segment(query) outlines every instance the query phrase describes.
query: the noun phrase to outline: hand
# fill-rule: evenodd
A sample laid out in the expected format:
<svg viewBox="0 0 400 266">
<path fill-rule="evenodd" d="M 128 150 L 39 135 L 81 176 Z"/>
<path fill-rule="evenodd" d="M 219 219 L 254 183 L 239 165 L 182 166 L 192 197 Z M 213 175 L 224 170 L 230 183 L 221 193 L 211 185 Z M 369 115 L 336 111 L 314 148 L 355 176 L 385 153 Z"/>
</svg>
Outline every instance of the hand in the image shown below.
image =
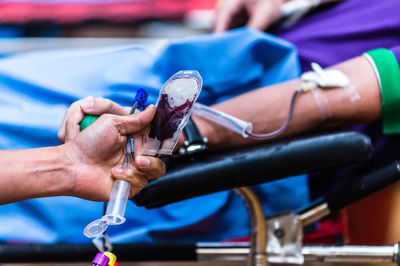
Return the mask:
<svg viewBox="0 0 400 266">
<path fill-rule="evenodd" d="M 123 107 L 112 101 L 107 99 L 102 98 L 98 98 L 94 99 L 91 95 L 81 100 L 74 102 L 69 108 L 65 114 L 61 125 L 58 134 L 58 138 L 63 144 L 70 141 L 79 134 L 80 130 L 80 123 L 86 114 L 99 116 L 103 114 L 128 115 L 130 111 L 130 107 Z"/>
<path fill-rule="evenodd" d="M 102 201 L 107 201 L 111 193 L 113 182 L 113 177 L 125 180 L 131 183 L 131 197 L 144 187 L 149 179 L 162 176 L 165 172 L 165 166 L 163 162 L 156 158 L 144 156 L 136 156 L 132 168 L 122 168 L 124 160 L 124 155 L 123 151 L 126 140 L 126 135 L 129 134 L 135 139 L 140 140 L 145 130 L 155 115 L 155 107 L 151 105 L 145 111 L 128 116 L 120 116 L 108 114 L 101 115 L 95 122 L 80 133 L 76 129 L 80 121 L 74 120 L 77 116 L 83 118 L 83 113 L 72 112 L 71 108 L 77 108 L 75 103 L 68 111 L 64 120 L 62 130 L 65 132 L 63 138 L 69 140 L 65 145 L 67 154 L 70 159 L 72 171 L 73 187 L 71 193 L 74 196 L 91 200 Z M 140 151 L 140 141 L 135 141 L 135 151 Z M 120 108 L 109 110 L 121 113 L 124 109 Z"/>
<path fill-rule="evenodd" d="M 270 25 L 281 17 L 281 7 L 285 0 L 219 0 L 217 5 L 216 20 L 214 30 L 216 32 L 221 32 L 246 24 L 246 26 L 261 30 L 267 29 Z M 247 20 L 242 23 L 243 17 Z"/>
</svg>

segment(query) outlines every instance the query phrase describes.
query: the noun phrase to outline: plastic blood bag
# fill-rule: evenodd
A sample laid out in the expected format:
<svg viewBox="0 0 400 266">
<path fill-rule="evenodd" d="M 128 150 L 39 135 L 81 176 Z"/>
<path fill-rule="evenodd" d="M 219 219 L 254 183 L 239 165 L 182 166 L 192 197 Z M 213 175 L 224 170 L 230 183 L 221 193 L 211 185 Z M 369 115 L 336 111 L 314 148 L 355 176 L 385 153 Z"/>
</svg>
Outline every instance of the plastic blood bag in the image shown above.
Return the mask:
<svg viewBox="0 0 400 266">
<path fill-rule="evenodd" d="M 200 75 L 197 71 L 189 70 L 180 71 L 173 75 L 163 86 L 160 92 L 156 105 L 157 111 L 155 117 L 151 123 L 150 130 L 143 140 L 143 145 L 142 154 L 154 156 L 155 155 L 171 155 L 178 141 L 182 131 L 190 116 L 192 108 L 198 97 L 201 91 L 202 85 L 202 79 Z"/>
</svg>

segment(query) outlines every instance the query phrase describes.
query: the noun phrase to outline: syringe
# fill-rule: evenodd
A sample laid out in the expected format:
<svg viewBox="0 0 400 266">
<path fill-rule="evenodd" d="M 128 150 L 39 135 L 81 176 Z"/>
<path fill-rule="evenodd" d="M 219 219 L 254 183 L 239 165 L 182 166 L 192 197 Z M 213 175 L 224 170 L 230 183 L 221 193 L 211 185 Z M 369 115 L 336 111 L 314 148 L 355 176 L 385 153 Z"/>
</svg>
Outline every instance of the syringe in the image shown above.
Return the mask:
<svg viewBox="0 0 400 266">
<path fill-rule="evenodd" d="M 116 180 L 113 185 L 113 186 L 109 202 L 108 203 L 106 214 L 104 215 L 102 219 L 107 221 L 108 225 L 116 225 L 124 223 L 126 219 L 124 216 L 127 203 L 131 187 L 130 183 L 122 180 Z M 127 140 L 125 146 L 125 161 L 124 165 L 127 169 L 129 166 L 130 157 L 134 162 L 134 142 L 131 136 L 127 135 Z M 138 101 L 136 101 L 132 107 L 129 115 L 134 113 L 138 105 Z M 146 97 L 147 100 L 147 94 Z"/>
<path fill-rule="evenodd" d="M 122 180 L 116 180 L 113 185 L 111 194 L 105 215 L 100 219 L 95 220 L 86 226 L 84 230 L 84 235 L 90 238 L 102 236 L 101 235 L 105 232 L 109 225 L 117 225 L 125 222 L 125 211 L 131 188 L 130 183 Z M 133 106 L 131 107 L 130 115 L 134 113 L 136 109 L 140 106 L 144 107 L 147 101 L 148 95 L 146 91 L 142 89 L 139 89 L 136 94 Z M 128 135 L 125 147 L 125 161 L 124 166 L 128 168 L 130 159 L 134 160 L 134 142 L 131 136 Z M 96 117 L 92 116 L 85 116 L 81 123 L 81 131 L 83 129 L 95 121 Z"/>
</svg>

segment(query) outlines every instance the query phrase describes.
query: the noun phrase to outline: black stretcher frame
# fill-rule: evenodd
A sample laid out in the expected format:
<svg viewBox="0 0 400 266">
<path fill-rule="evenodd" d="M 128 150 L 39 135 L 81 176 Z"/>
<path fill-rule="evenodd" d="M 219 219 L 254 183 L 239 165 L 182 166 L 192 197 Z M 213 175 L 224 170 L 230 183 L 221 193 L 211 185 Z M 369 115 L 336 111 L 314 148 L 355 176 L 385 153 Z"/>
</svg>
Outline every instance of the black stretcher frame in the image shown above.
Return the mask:
<svg viewBox="0 0 400 266">
<path fill-rule="evenodd" d="M 257 145 L 249 148 L 221 153 L 211 154 L 203 154 L 196 158 L 181 159 L 170 168 L 164 177 L 152 182 L 133 199 L 136 204 L 148 208 L 154 208 L 189 198 L 238 187 L 255 185 L 287 177 L 311 172 L 331 167 L 337 167 L 362 161 L 368 159 L 372 152 L 370 139 L 365 135 L 355 132 L 339 132 L 290 140 L 286 140 L 275 143 Z M 30 244 L 0 244 L 0 263 L 47 262 L 87 262 L 98 252 L 92 244 L 56 244 L 52 245 Z M 130 244 L 115 244 L 114 249 L 118 256 L 118 261 L 195 261 L 200 258 L 196 251 L 199 247 L 228 246 L 220 244 L 179 243 L 155 243 L 151 244 L 137 243 Z M 333 195 L 326 198 L 333 211 L 337 210 L 356 200 L 398 180 L 400 176 L 400 169 L 399 162 L 395 163 L 366 177 L 346 190 L 341 192 L 342 196 Z M 379 176 L 389 176 L 378 183 L 374 181 L 383 179 Z M 300 211 L 300 213 L 308 212 L 310 208 Z M 238 246 L 233 245 L 232 248 L 240 248 L 242 244 Z M 355 196 L 354 191 L 362 191 Z M 347 203 L 342 199 L 349 198 Z"/>
</svg>

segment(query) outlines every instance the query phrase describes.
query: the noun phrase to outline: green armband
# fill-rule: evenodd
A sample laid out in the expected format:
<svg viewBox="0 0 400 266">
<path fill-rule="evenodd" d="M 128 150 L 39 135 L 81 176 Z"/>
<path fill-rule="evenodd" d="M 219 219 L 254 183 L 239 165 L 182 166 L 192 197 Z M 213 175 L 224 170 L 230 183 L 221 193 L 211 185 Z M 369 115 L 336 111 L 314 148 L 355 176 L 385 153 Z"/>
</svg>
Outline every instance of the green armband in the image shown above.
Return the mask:
<svg viewBox="0 0 400 266">
<path fill-rule="evenodd" d="M 379 75 L 378 80 L 380 80 L 381 92 L 382 111 L 381 115 L 383 122 L 383 130 L 384 134 L 391 134 L 400 133 L 400 72 L 399 65 L 395 56 L 390 50 L 382 48 L 377 49 L 366 52 L 366 53 L 374 62 Z"/>
</svg>

